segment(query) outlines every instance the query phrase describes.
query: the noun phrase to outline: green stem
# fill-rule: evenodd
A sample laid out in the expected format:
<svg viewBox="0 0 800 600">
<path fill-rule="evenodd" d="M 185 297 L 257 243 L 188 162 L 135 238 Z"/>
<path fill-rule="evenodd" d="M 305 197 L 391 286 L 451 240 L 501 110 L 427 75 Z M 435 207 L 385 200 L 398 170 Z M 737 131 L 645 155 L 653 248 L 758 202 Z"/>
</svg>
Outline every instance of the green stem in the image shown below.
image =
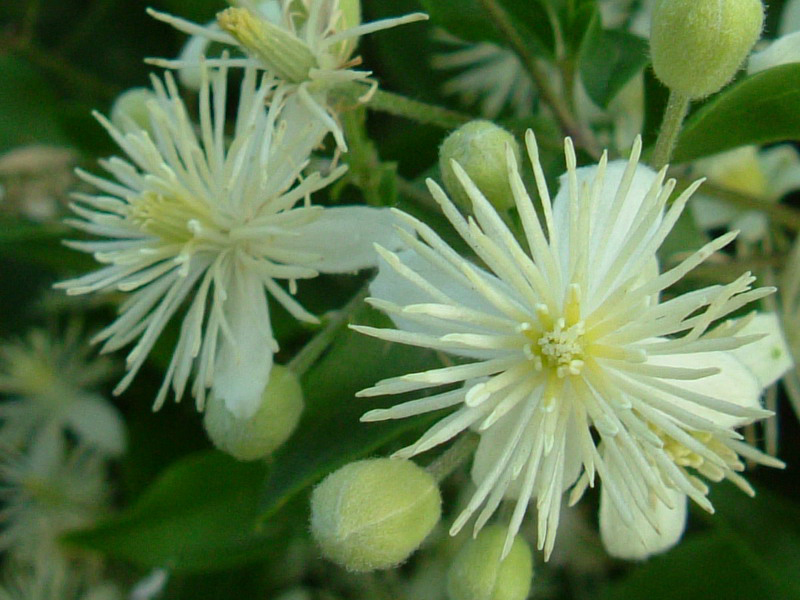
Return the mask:
<svg viewBox="0 0 800 600">
<path fill-rule="evenodd" d="M 397 94 L 380 89 L 370 90 L 370 86 L 356 82 L 348 82 L 337 86 L 334 91 L 344 102 L 360 103 L 373 110 L 407 118 L 421 123 L 433 125 L 446 129 L 452 129 L 472 120 L 473 116 L 422 102 Z"/>
<path fill-rule="evenodd" d="M 684 119 L 688 111 L 691 98 L 673 90 L 670 93 L 668 103 L 662 121 L 661 127 L 651 161 L 652 166 L 658 171 L 669 163 Z"/>
<path fill-rule="evenodd" d="M 480 437 L 472 432 L 467 431 L 458 438 L 453 445 L 440 455 L 425 468 L 436 480 L 438 484 L 445 479 L 456 469 L 472 456 L 478 444 Z"/>
<path fill-rule="evenodd" d="M 509 43 L 524 65 L 535 85 L 541 98 L 550 108 L 564 134 L 571 137 L 577 146 L 582 148 L 593 157 L 598 158 L 601 153 L 599 145 L 590 131 L 583 129 L 565 104 L 560 99 L 547 74 L 531 51 L 523 38 L 515 27 L 507 12 L 496 0 L 479 0 L 482 6 L 498 30 L 505 36 Z"/>
<path fill-rule="evenodd" d="M 780 225 L 794 232 L 800 232 L 800 210 L 791 206 L 744 194 L 707 181 L 702 184 L 700 191 L 705 195 L 712 196 L 747 210 L 755 210 L 763 213 L 775 224 Z M 685 178 L 677 178 L 679 189 L 686 189 L 693 181 Z"/>
<path fill-rule="evenodd" d="M 368 294 L 368 289 L 366 285 L 342 308 L 330 314 L 325 325 L 288 363 L 287 367 L 298 376 L 302 376 L 319 358 L 333 341 L 341 329 L 346 324 L 357 309 L 361 307 L 364 299 Z"/>
</svg>

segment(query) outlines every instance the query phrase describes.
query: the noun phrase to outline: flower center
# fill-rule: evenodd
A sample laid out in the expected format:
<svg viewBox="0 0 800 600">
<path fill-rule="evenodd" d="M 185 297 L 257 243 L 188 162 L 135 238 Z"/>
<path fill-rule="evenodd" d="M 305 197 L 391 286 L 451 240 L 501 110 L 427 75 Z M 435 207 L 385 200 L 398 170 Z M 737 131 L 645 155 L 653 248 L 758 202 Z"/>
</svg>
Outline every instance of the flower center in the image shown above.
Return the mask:
<svg viewBox="0 0 800 600">
<path fill-rule="evenodd" d="M 525 345 L 524 349 L 529 358 L 534 363 L 536 370 L 540 371 L 546 368 L 553 370 L 560 379 L 570 375 L 580 375 L 584 362 L 584 343 L 585 325 L 583 320 L 568 326 L 564 317 L 556 320 L 552 327 L 543 331 L 526 324 L 522 328 L 525 335 L 531 342 Z"/>
<path fill-rule="evenodd" d="M 557 320 L 554 326 L 551 330 L 543 332 L 536 341 L 543 366 L 547 366 L 556 370 L 556 374 L 561 378 L 571 375 L 579 375 L 583 366 L 583 348 L 582 339 L 585 329 L 583 321 L 568 327 L 564 318 Z"/>
<path fill-rule="evenodd" d="M 217 229 L 212 225 L 213 220 L 207 209 L 201 203 L 174 195 L 164 195 L 151 192 L 146 192 L 130 201 L 129 215 L 131 220 L 136 227 L 143 232 L 156 236 L 169 243 L 185 243 L 191 240 L 194 235 L 189 225 L 190 221 L 196 221 L 212 229 Z"/>
</svg>

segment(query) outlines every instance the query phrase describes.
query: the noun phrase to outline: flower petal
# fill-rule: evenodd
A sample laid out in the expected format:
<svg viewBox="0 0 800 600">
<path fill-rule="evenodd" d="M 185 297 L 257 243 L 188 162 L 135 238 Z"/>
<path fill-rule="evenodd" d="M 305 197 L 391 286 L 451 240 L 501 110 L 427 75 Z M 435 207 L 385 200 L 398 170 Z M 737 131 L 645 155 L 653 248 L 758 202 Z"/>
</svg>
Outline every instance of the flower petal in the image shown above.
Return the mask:
<svg viewBox="0 0 800 600">
<path fill-rule="evenodd" d="M 284 248 L 318 255 L 320 259 L 307 265 L 323 273 L 345 273 L 376 266 L 378 257 L 373 244 L 378 243 L 388 249 L 393 250 L 400 248 L 401 243 L 394 227 L 395 222 L 389 209 L 374 208 L 359 206 L 330 207 L 320 212 L 320 217 L 307 224 L 296 227 L 293 231 L 300 235 L 280 239 L 280 246 Z"/>
<path fill-rule="evenodd" d="M 421 256 L 416 251 L 406 249 L 397 254 L 403 265 L 454 301 L 458 306 L 499 318 L 503 318 L 502 313 L 497 309 L 464 279 L 458 279 L 454 274 Z M 402 307 L 419 304 L 438 303 L 439 299 L 412 283 L 382 258 L 378 262 L 378 274 L 370 285 L 371 295 Z M 432 319 L 420 320 L 405 318 L 393 313 L 388 314 L 399 329 L 410 332 L 438 336 L 456 333 L 485 333 L 478 324 L 469 323 L 462 320 L 442 320 Z M 454 349 L 449 353 L 480 359 L 496 358 L 496 352 L 487 350 L 474 350 Z M 509 288 L 497 278 L 475 267 L 476 271 L 492 285 L 501 287 L 505 291 Z"/>
<path fill-rule="evenodd" d="M 523 401 L 501 418 L 487 430 L 481 433 L 481 437 L 475 454 L 471 471 L 471 477 L 476 486 L 480 486 L 481 482 L 491 473 L 502 454 L 505 446 L 514 429 L 518 424 L 524 410 L 525 401 Z M 575 427 L 580 427 L 571 416 L 566 432 L 563 491 L 569 489 L 579 477 L 582 467 L 580 452 L 581 441 Z M 521 494 L 525 474 L 523 470 L 517 478 L 512 481 L 505 493 L 504 498 L 516 500 Z M 533 430 L 528 435 L 536 435 L 538 431 Z"/>
<path fill-rule="evenodd" d="M 674 500 L 675 508 L 671 509 L 654 497 L 654 503 L 652 517 L 658 525 L 657 532 L 648 520 L 632 502 L 631 524 L 625 523 L 603 485 L 600 492 L 600 502 L 599 519 L 601 539 L 607 551 L 611 556 L 628 560 L 642 560 L 654 554 L 662 553 L 676 544 L 682 535 L 685 528 L 687 512 L 687 496 L 676 490 L 667 490 Z M 610 461 L 607 468 L 614 469 Z"/>
<path fill-rule="evenodd" d="M 795 32 L 782 36 L 771 43 L 763 50 L 758 52 L 754 52 L 750 57 L 747 68 L 747 72 L 751 75 L 771 68 L 786 64 L 800 62 L 800 32 Z"/>
<path fill-rule="evenodd" d="M 597 195 L 597 201 L 592 205 L 589 220 L 591 227 L 590 239 L 588 245 L 588 256 L 592 257 L 591 277 L 596 281 L 604 275 L 630 237 L 635 218 L 656 177 L 655 171 L 641 164 L 636 166 L 627 196 L 612 222 L 608 222 L 617 193 L 628 164 L 624 159 L 609 162 L 606 168 L 602 187 Z M 560 188 L 553 202 L 554 227 L 559 233 L 559 252 L 564 272 L 569 272 L 570 233 L 570 196 L 569 173 L 560 176 Z M 598 166 L 588 166 L 576 169 L 576 176 L 579 198 L 583 198 L 582 191 L 585 185 L 590 190 L 599 170 Z M 654 219 L 648 232 L 648 238 L 657 230 L 661 222 L 661 217 Z"/>
<path fill-rule="evenodd" d="M 760 397 L 762 389 L 754 374 L 732 352 L 724 351 L 648 356 L 646 363 L 650 365 L 696 369 L 715 368 L 720 371 L 716 374 L 694 380 L 675 380 L 663 378 L 664 382 L 689 391 L 706 395 L 735 404 L 741 407 L 757 409 L 761 408 Z M 675 405 L 697 416 L 710 420 L 721 427 L 738 427 L 747 423 L 748 419 L 731 415 L 708 408 L 686 399 L 674 396 L 671 400 Z M 744 349 L 751 347 L 747 345 Z"/>
<path fill-rule="evenodd" d="M 124 451 L 126 444 L 126 436 L 124 422 L 117 408 L 101 397 L 90 395 L 86 395 L 71 400 L 68 407 L 64 412 L 65 423 L 76 433 L 81 441 L 111 456 L 121 455 Z"/>
<path fill-rule="evenodd" d="M 766 387 L 774 383 L 784 375 L 793 365 L 791 352 L 784 337 L 780 323 L 776 313 L 757 313 L 750 323 L 740 330 L 736 335 L 743 336 L 766 333 L 766 337 L 736 349 L 731 352 L 739 361 L 751 370 L 762 387 Z"/>
<path fill-rule="evenodd" d="M 229 280 L 228 295 L 223 307 L 231 332 L 232 340 L 223 334 L 214 369 L 212 393 L 225 401 L 227 409 L 239 419 L 247 419 L 255 413 L 259 406 L 262 393 L 267 384 L 272 366 L 274 346 L 266 296 L 262 282 L 242 267 L 236 265 Z"/>
</svg>

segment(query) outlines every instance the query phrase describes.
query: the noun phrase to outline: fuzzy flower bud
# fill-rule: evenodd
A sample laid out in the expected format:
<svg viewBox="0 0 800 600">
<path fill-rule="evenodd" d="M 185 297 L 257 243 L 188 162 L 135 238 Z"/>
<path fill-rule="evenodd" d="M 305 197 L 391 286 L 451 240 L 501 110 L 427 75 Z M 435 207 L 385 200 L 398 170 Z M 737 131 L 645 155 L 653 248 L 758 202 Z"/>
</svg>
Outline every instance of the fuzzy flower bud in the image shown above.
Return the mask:
<svg viewBox="0 0 800 600">
<path fill-rule="evenodd" d="M 294 83 L 300 83 L 308 80 L 310 70 L 318 66 L 312 50 L 301 40 L 290 32 L 245 8 L 231 7 L 220 12 L 217 16 L 218 25 L 237 40 L 244 48 L 248 50 L 281 79 Z"/>
<path fill-rule="evenodd" d="M 504 211 L 512 207 L 514 203 L 507 170 L 506 145 L 510 146 L 518 163 L 520 156 L 519 145 L 511 133 L 489 121 L 476 120 L 459 127 L 447 137 L 440 148 L 440 168 L 445 186 L 453 199 L 465 210 L 471 210 L 471 202 L 456 174 L 451 161 L 457 162 L 497 210 Z"/>
<path fill-rule="evenodd" d="M 501 561 L 501 557 L 507 534 L 507 529 L 498 525 L 484 527 L 476 538 L 466 542 L 454 560 L 448 572 L 447 581 L 448 596 L 452 600 L 524 600 L 529 594 L 533 574 L 532 554 L 529 546 L 520 536 L 516 536 L 507 557 Z"/>
<path fill-rule="evenodd" d="M 359 461 L 348 464 L 330 475 L 314 490 L 311 500 L 311 530 L 324 555 L 329 559 L 352 571 L 367 571 L 390 568 L 402 562 L 418 547 L 441 518 L 441 498 L 436 481 L 428 472 L 407 460 L 379 458 Z"/>
<path fill-rule="evenodd" d="M 284 443 L 295 429 L 303 409 L 303 395 L 299 380 L 288 368 L 278 365 L 273 365 L 267 386 L 262 394 L 260 406 L 250 418 L 239 418 L 230 411 L 223 400 L 213 395 L 210 398 L 205 410 L 204 423 L 208 436 L 217 448 L 243 461 L 254 460 L 265 457 Z"/>
<path fill-rule="evenodd" d="M 127 90 L 118 96 L 113 103 L 111 110 L 111 122 L 118 129 L 126 132 L 134 129 L 150 130 L 150 122 L 149 113 L 146 105 L 149 100 L 155 99 L 155 95 L 151 90 L 141 87 L 136 87 Z"/>
<path fill-rule="evenodd" d="M 761 0 L 664 0 L 657 4 L 653 12 L 650 43 L 653 67 L 658 78 L 671 89 L 693 99 L 705 97 L 721 89 L 731 80 L 742 64 L 761 33 L 764 9 Z"/>
</svg>

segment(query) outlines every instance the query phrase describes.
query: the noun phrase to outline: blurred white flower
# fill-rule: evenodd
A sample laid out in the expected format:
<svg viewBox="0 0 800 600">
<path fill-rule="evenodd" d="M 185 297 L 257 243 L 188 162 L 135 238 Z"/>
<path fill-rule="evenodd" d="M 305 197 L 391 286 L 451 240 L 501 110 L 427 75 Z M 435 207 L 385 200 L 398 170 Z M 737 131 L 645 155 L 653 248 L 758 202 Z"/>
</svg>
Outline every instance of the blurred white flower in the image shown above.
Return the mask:
<svg viewBox="0 0 800 600">
<path fill-rule="evenodd" d="M 659 529 L 659 511 L 680 509 L 676 498 L 687 495 L 709 512 L 708 488 L 686 468 L 681 448 L 701 459 L 698 472 L 713 479 L 728 478 L 749 493 L 751 488 L 739 474 L 738 454 L 775 467 L 782 464 L 743 443 L 733 428 L 771 414 L 759 407 L 760 388 L 754 376 L 729 351 L 755 340 L 730 327 L 724 335 L 707 335 L 711 324 L 729 313 L 774 291 L 770 288 L 750 289 L 754 279 L 748 272 L 729 285 L 714 285 L 663 301 L 658 296 L 736 236 L 728 233 L 702 247 L 679 265 L 659 274 L 655 254 L 700 182 L 683 192 L 663 213 L 676 183 L 638 163 L 642 141 L 637 140 L 630 159 L 578 169 L 570 139 L 566 143 L 567 170 L 556 198 L 551 204 L 533 133 L 526 138 L 543 212 L 541 221 L 523 185 L 513 153 L 508 151 L 508 175 L 523 230 L 521 244 L 457 163 L 452 165 L 473 204 L 474 217 L 463 217 L 437 184 L 429 181 L 431 192 L 456 230 L 489 271 L 464 260 L 429 227 L 404 213 L 397 213 L 422 239 L 402 233 L 410 249 L 399 254 L 380 248 L 384 262 L 372 287 L 372 304 L 390 314 L 399 329 L 353 328 L 381 339 L 444 351 L 474 362 L 386 379 L 358 394 L 363 397 L 410 392 L 454 384 L 456 388 L 363 415 L 365 421 L 403 418 L 444 408 L 458 407 L 397 456 L 410 457 L 447 441 L 470 427 L 482 434 L 472 474 L 478 489 L 450 531 L 456 534 L 482 505 L 474 527 L 479 531 L 506 496 L 516 498 L 505 549 L 506 554 L 532 498 L 537 498 L 539 545 L 549 557 L 555 540 L 563 491 L 573 486 L 571 502 L 576 502 L 599 474 L 605 493 L 624 523 L 642 538 Z"/>
<path fill-rule="evenodd" d="M 112 370 L 110 362 L 103 359 L 87 360 L 88 346 L 75 326 L 66 329 L 62 337 L 57 338 L 40 330 L 34 330 L 21 340 L 0 345 L 0 391 L 12 397 L 0 404 L 0 442 L 9 447 L 34 446 L 48 442 L 42 438 L 52 435 L 60 436 L 62 431 L 69 431 L 78 437 L 80 442 L 109 455 L 119 455 L 125 450 L 126 438 L 124 423 L 116 407 L 91 389 L 111 376 Z"/>
<path fill-rule="evenodd" d="M 315 128 L 291 110 L 298 105 L 284 103 L 284 93 L 265 77 L 258 83 L 255 68 L 245 69 L 231 140 L 226 141 L 227 68 L 204 72 L 200 100 L 200 129 L 195 130 L 171 74 L 166 75 L 166 86 L 154 76 L 155 99 L 146 103 L 153 133 L 132 127 L 124 135 L 99 114 L 98 118 L 130 160 L 115 157 L 100 163 L 113 177 L 105 179 L 80 171 L 80 177 L 100 190 L 99 195 L 76 194 L 74 227 L 109 240 L 71 242 L 72 247 L 92 254 L 105 268 L 57 285 L 71 295 L 116 290 L 132 293 L 120 308 L 120 316 L 93 339 L 108 353 L 137 340 L 127 359 L 128 372 L 114 391 L 120 394 L 132 381 L 170 319 L 188 302 L 170 364 L 153 407 L 161 407 L 171 386 L 179 401 L 194 369 L 192 392 L 201 411 L 209 387 L 239 419 L 251 416 L 258 406 L 270 372 L 277 344 L 272 335 L 266 293 L 270 294 L 296 318 L 311 323 L 318 321 L 276 282 L 287 279 L 293 292 L 296 280 L 316 277 L 320 273 L 352 272 L 375 264 L 371 243 L 380 239 L 391 245 L 394 236 L 386 211 L 362 207 L 325 208 L 310 205 L 310 195 L 343 174 L 343 166 L 324 176 L 317 172 L 301 177 L 310 152 L 302 132 Z M 264 99 L 275 91 L 270 109 L 265 109 Z"/>
<path fill-rule="evenodd" d="M 447 80 L 442 87 L 442 92 L 447 95 L 455 95 L 466 105 L 478 104 L 482 115 L 491 119 L 495 118 L 508 106 L 514 115 L 519 118 L 532 115 L 535 92 L 529 75 L 520 60 L 514 52 L 490 42 L 472 43 L 464 41 L 441 30 L 436 30 L 435 39 L 452 48 L 433 55 L 431 63 L 434 68 L 448 71 L 459 70 L 458 74 Z"/>
<path fill-rule="evenodd" d="M 111 582 L 95 582 L 83 581 L 87 578 L 67 570 L 44 566 L 35 568 L 15 568 L 6 579 L 0 585 L 0 600 L 122 600 L 122 595 L 117 587 Z"/>
<path fill-rule="evenodd" d="M 783 8 L 778 31 L 779 37 L 773 40 L 761 42 L 757 45 L 758 49 L 751 54 L 747 67 L 747 72 L 751 75 L 781 65 L 800 62 L 800 3 L 796 0 L 789 0 Z"/>
<path fill-rule="evenodd" d="M 334 135 L 338 146 L 344 152 L 347 148 L 343 132 L 337 120 L 337 110 L 328 100 L 328 92 L 339 83 L 357 81 L 374 83 L 370 78 L 371 72 L 354 69 L 362 61 L 352 56 L 359 36 L 428 18 L 426 14 L 418 13 L 361 24 L 359 3 L 352 0 L 282 0 L 261 2 L 238 0 L 235 5 L 218 14 L 216 23 L 202 26 L 171 15 L 148 9 L 149 14 L 196 38 L 189 42 L 178 60 L 151 60 L 152 64 L 185 70 L 196 68 L 207 48 L 207 42 L 216 42 L 237 48 L 244 57 L 209 59 L 205 62 L 212 66 L 233 66 L 263 68 L 283 82 L 287 94 L 296 94 L 310 115 Z M 196 76 L 190 70 L 185 77 L 191 85 Z"/>
<path fill-rule="evenodd" d="M 67 203 L 68 191 L 75 183 L 73 168 L 78 158 L 76 153 L 68 148 L 35 144 L 12 149 L 0 156 L 0 210 L 14 214 L 19 214 L 34 221 L 51 221 L 57 218 Z"/>
<path fill-rule="evenodd" d="M 796 416 L 800 420 L 800 236 L 795 241 L 790 254 L 786 257 L 785 266 L 778 276 L 778 293 L 774 299 L 770 298 L 769 304 L 778 313 L 781 328 L 790 351 L 793 367 L 784 376 L 782 380 L 790 402 Z M 773 440 L 772 447 L 776 445 Z"/>
<path fill-rule="evenodd" d="M 0 515 L 0 550 L 8 552 L 17 561 L 53 574 L 66 560 L 59 547 L 59 536 L 69 530 L 90 525 L 106 511 L 109 491 L 106 481 L 103 457 L 83 447 L 68 452 L 59 438 L 52 436 L 24 453 L 4 449 L 0 455 L 0 499 L 4 503 Z"/>
<path fill-rule="evenodd" d="M 791 191 L 800 189 L 800 156 L 791 145 L 781 145 L 766 149 L 759 149 L 754 146 L 746 146 L 696 161 L 694 168 L 695 174 L 704 176 L 712 183 L 723 188 L 762 199 L 766 202 L 775 203 Z M 768 219 L 763 212 L 755 210 L 743 210 L 715 197 L 703 194 L 702 188 L 692 202 L 692 213 L 699 228 L 706 230 L 723 227 L 740 231 L 740 241 L 751 244 L 764 238 L 768 231 Z"/>
</svg>

